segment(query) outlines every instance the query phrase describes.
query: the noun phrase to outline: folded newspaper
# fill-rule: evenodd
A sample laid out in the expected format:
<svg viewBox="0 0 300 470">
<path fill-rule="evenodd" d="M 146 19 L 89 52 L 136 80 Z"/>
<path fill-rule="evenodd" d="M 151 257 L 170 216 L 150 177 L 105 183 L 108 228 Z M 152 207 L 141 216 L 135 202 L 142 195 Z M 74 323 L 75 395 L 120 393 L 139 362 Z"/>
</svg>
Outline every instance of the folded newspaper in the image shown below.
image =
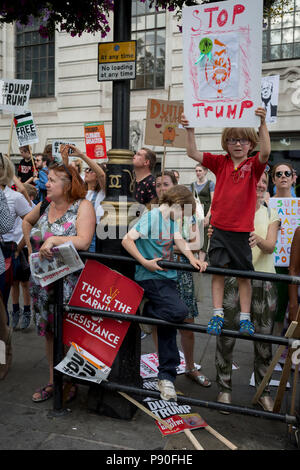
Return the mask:
<svg viewBox="0 0 300 470">
<path fill-rule="evenodd" d="M 83 268 L 84 265 L 75 248 L 72 242 L 68 242 L 52 248 L 53 256 L 52 260 L 44 259 L 42 261 L 39 257 L 39 253 L 32 253 L 29 258 L 31 273 L 36 282 L 40 284 L 43 287 L 48 285 L 65 276 Z"/>
</svg>

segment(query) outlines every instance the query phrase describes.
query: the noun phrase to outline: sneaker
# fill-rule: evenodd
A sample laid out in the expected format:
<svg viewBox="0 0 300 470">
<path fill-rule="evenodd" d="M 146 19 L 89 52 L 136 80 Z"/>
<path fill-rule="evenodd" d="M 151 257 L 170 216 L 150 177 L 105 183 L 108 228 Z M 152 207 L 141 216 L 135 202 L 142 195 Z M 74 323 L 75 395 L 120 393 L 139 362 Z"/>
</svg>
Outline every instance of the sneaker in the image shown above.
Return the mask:
<svg viewBox="0 0 300 470">
<path fill-rule="evenodd" d="M 11 312 L 12 324 L 12 328 L 15 330 L 18 326 L 19 321 L 21 313 L 22 313 L 21 310 L 19 310 L 15 312 L 13 311 Z"/>
<path fill-rule="evenodd" d="M 159 390 L 161 393 L 161 399 L 166 401 L 171 400 L 177 401 L 177 397 L 174 385 L 171 381 L 167 380 L 158 380 L 158 381 L 157 385 Z"/>
<path fill-rule="evenodd" d="M 252 336 L 255 332 L 255 328 L 253 323 L 249 320 L 241 320 L 239 324 L 240 326 L 240 331 L 239 329 L 240 334 L 248 335 Z"/>
<path fill-rule="evenodd" d="M 224 324 L 224 317 L 223 317 L 219 315 L 214 315 L 210 320 L 207 327 L 207 333 L 218 336 L 219 335 L 220 335 L 222 328 Z"/>
<path fill-rule="evenodd" d="M 31 318 L 31 313 L 30 311 L 28 312 L 23 312 L 23 314 L 21 318 L 20 327 L 21 330 L 25 330 L 26 329 L 30 326 Z"/>
</svg>

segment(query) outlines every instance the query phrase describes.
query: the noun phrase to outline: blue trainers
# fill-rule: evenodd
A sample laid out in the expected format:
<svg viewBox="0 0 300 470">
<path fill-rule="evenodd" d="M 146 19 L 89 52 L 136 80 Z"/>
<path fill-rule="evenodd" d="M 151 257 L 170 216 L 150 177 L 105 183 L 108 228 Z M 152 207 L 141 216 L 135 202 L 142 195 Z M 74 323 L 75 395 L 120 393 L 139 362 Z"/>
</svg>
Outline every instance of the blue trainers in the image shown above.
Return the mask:
<svg viewBox="0 0 300 470">
<path fill-rule="evenodd" d="M 249 320 L 241 320 L 239 324 L 240 326 L 240 331 L 239 329 L 240 334 L 248 335 L 252 336 L 255 332 L 254 324 Z"/>
<path fill-rule="evenodd" d="M 223 317 L 219 315 L 214 315 L 210 320 L 207 327 L 207 333 L 209 334 L 216 335 L 216 336 L 220 335 L 222 328 L 224 324 L 224 317 Z"/>
</svg>

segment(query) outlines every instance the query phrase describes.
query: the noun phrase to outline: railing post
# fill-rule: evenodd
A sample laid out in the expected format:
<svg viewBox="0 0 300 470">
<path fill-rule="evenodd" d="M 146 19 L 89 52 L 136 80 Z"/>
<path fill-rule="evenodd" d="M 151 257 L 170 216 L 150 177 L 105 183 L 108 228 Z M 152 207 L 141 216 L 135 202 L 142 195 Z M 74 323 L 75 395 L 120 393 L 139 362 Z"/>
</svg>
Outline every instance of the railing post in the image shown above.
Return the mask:
<svg viewBox="0 0 300 470">
<path fill-rule="evenodd" d="M 54 291 L 55 289 L 55 298 L 58 300 L 55 306 L 54 321 L 54 332 L 53 355 L 53 367 L 60 363 L 64 356 L 63 333 L 63 288 L 63 279 L 59 279 L 59 280 L 55 282 Z M 53 414 L 58 415 L 65 412 L 63 408 L 63 375 L 58 371 L 55 368 L 53 372 L 54 376 L 54 387 Z"/>
</svg>

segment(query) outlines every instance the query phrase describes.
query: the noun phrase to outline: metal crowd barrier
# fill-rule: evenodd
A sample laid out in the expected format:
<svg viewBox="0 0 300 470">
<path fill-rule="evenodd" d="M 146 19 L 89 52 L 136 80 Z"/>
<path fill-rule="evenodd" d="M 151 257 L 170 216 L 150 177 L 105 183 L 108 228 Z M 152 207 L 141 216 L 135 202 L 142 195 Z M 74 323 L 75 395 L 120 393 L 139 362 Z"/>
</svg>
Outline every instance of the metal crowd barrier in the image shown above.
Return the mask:
<svg viewBox="0 0 300 470">
<path fill-rule="evenodd" d="M 118 320 L 164 326 L 170 326 L 180 329 L 185 329 L 207 334 L 207 325 L 180 323 L 170 323 L 165 321 L 137 315 L 131 315 L 110 311 L 96 310 L 87 308 L 64 305 L 63 300 L 63 279 L 56 281 L 57 295 L 57 302 L 54 323 L 54 367 L 64 358 L 63 335 L 63 312 L 71 312 L 89 315 L 113 318 Z M 248 407 L 202 400 L 181 396 L 176 399 L 179 404 L 186 404 L 198 407 L 202 407 L 269 419 L 300 427 L 300 417 L 286 414 L 268 412 Z M 300 277 L 251 271 L 242 271 L 220 268 L 208 267 L 203 274 L 216 274 L 234 277 L 241 277 L 266 281 L 281 282 L 300 285 Z M 220 334 L 245 340 L 258 341 L 281 345 L 292 346 L 293 339 L 255 333 L 252 337 L 240 335 L 237 331 L 224 329 Z M 141 389 L 130 385 L 122 385 L 114 382 L 104 381 L 98 386 L 113 391 L 122 391 L 130 394 L 160 398 L 160 392 Z M 57 415 L 64 414 L 63 401 L 63 374 L 54 369 L 54 398 L 53 413 Z M 84 252 L 79 252 L 80 256 L 84 259 L 88 259 L 116 261 L 120 263 L 139 263 L 131 257 Z M 197 271 L 193 266 L 183 263 L 164 261 L 157 262 L 161 267 L 178 270 Z M 90 383 L 81 379 L 77 381 L 90 385 Z"/>
</svg>

